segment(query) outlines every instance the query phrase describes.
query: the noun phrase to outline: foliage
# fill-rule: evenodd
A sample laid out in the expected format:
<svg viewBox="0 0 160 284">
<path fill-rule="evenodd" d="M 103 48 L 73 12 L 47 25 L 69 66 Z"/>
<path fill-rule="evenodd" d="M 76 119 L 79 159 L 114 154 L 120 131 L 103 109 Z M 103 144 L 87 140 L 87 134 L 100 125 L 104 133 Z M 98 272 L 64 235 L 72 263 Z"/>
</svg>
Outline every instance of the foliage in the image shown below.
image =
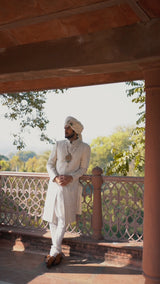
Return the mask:
<svg viewBox="0 0 160 284">
<path fill-rule="evenodd" d="M 48 158 L 49 160 L 50 151 L 47 151 L 45 152 L 41 155 L 40 155 L 37 157 L 30 158 L 26 163 L 25 168 L 26 166 L 26 171 L 29 172 L 47 172 L 46 166 L 47 164 Z"/>
<path fill-rule="evenodd" d="M 116 132 L 111 135 L 108 137 L 99 137 L 93 140 L 91 144 L 91 157 L 88 172 L 90 174 L 92 173 L 92 169 L 97 166 L 101 167 L 103 170 L 103 174 L 108 174 L 108 170 L 107 165 L 112 161 L 113 161 L 115 149 L 119 149 L 121 151 L 128 151 L 129 148 L 131 144 L 131 141 L 127 138 L 130 137 L 133 130 L 133 128 L 132 127 L 126 128 L 118 127 L 120 128 L 117 128 Z"/>
<path fill-rule="evenodd" d="M 25 164 L 25 170 L 28 172 L 36 172 L 36 171 L 38 160 L 36 156 L 35 156 L 31 158 L 29 158 Z"/>
<path fill-rule="evenodd" d="M 35 92 L 32 91 L 28 92 L 15 93 L 5 94 L 0 94 L 0 101 L 2 105 L 8 107 L 4 117 L 12 121 L 17 120 L 19 121 L 19 131 L 13 134 L 14 139 L 13 144 L 16 145 L 17 149 L 20 150 L 24 149 L 26 145 L 24 139 L 24 135 L 23 137 L 24 132 L 32 128 L 36 128 L 41 131 L 40 140 L 43 141 L 47 141 L 49 144 L 54 142 L 47 136 L 46 131 L 49 121 L 44 111 L 48 91 L 41 91 Z M 56 93 L 65 91 L 61 90 L 52 90 L 52 92 Z"/>
<path fill-rule="evenodd" d="M 47 172 L 46 166 L 47 164 L 48 158 L 49 160 L 50 151 L 47 151 L 45 152 L 41 155 L 38 157 L 38 160 L 36 168 L 36 172 Z"/>
<path fill-rule="evenodd" d="M 36 156 L 36 153 L 32 151 L 19 151 L 17 154 L 17 155 L 21 161 L 25 162 L 29 160 L 28 159 L 32 158 Z"/>
<path fill-rule="evenodd" d="M 135 103 L 139 104 L 139 108 L 140 112 L 138 114 L 139 117 L 136 122 L 136 127 L 133 131 L 131 136 L 129 138 L 131 142 L 130 146 L 128 150 L 123 150 L 123 151 L 118 148 L 114 149 L 115 148 L 112 149 L 113 157 L 113 161 L 109 162 L 107 166 L 108 166 L 107 173 L 109 175 L 117 174 L 122 175 L 126 175 L 128 174 L 133 175 L 144 176 L 145 151 L 145 130 L 144 126 L 145 120 L 145 100 L 144 85 L 144 81 L 135 81 L 131 82 L 127 82 L 126 84 L 130 87 L 127 91 L 127 96 L 132 97 L 132 102 Z"/>
<path fill-rule="evenodd" d="M 113 154 L 113 161 L 109 162 L 107 166 L 107 175 L 111 175 L 116 174 L 125 176 L 129 174 L 130 175 L 144 176 L 144 150 L 145 152 L 144 145 L 144 138 L 145 140 L 143 128 L 140 131 L 140 127 L 137 133 L 135 129 L 132 134 L 129 138 L 131 142 L 130 146 L 127 151 L 123 150 L 124 151 L 119 151 L 119 149 L 113 149 L 111 150 Z"/>
<path fill-rule="evenodd" d="M 21 171 L 19 170 L 23 167 L 23 163 L 18 156 L 13 156 L 11 160 L 8 162 L 10 163 L 10 167 L 11 171 Z"/>
<path fill-rule="evenodd" d="M 4 171 L 10 171 L 29 172 L 47 172 L 46 167 L 47 162 L 50 154 L 50 151 L 47 151 L 40 155 L 38 155 L 34 152 L 30 151 L 20 151 L 16 154 L 11 156 L 11 159 L 7 161 L 3 160 L 0 161 L 1 170 Z"/>
<path fill-rule="evenodd" d="M 0 163 L 0 170 L 5 171 L 10 171 L 10 165 L 9 161 L 3 160 L 1 160 Z"/>
<path fill-rule="evenodd" d="M 139 104 L 139 108 L 140 112 L 138 114 L 139 117 L 137 121 L 136 122 L 137 126 L 141 124 L 141 123 L 144 124 L 145 122 L 145 93 L 144 91 L 145 85 L 144 81 L 132 81 L 130 82 L 126 82 L 126 85 L 129 86 L 129 89 L 127 89 L 127 95 L 128 97 L 132 97 L 132 102 L 135 103 Z"/>
</svg>

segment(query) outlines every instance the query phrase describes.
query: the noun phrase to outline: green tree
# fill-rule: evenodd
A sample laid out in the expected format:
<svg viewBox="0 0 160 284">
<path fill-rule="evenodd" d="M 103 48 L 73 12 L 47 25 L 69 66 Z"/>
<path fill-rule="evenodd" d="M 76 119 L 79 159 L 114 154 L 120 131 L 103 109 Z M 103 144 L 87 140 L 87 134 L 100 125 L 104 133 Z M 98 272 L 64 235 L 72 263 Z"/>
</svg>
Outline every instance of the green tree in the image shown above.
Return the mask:
<svg viewBox="0 0 160 284">
<path fill-rule="evenodd" d="M 29 130 L 31 128 L 35 128 L 39 129 L 41 133 L 40 138 L 41 141 L 47 141 L 49 144 L 54 142 L 46 135 L 46 131 L 49 121 L 44 111 L 48 91 L 41 91 L 35 92 L 32 91 L 28 92 L 15 93 L 5 94 L 0 94 L 0 99 L 1 105 L 7 107 L 7 110 L 5 114 L 5 118 L 12 120 L 19 120 L 19 130 L 15 133 L 13 135 L 14 138 L 13 143 L 16 146 L 18 150 L 22 150 L 26 146 L 23 135 L 25 131 Z M 52 90 L 52 92 L 56 93 L 60 92 L 64 92 L 64 90 Z"/>
<path fill-rule="evenodd" d="M 116 132 L 111 135 L 108 137 L 99 137 L 93 140 L 91 144 L 91 156 L 90 163 L 88 171 L 89 174 L 91 174 L 93 168 L 97 166 L 101 167 L 103 170 L 103 174 L 108 174 L 108 165 L 112 160 L 113 162 L 114 155 L 114 151 L 118 150 L 123 151 L 123 150 L 127 151 L 129 148 L 131 144 L 131 142 L 129 138 L 130 137 L 133 130 L 132 126 L 127 128 L 120 127 L 118 128 L 117 128 Z"/>
<path fill-rule="evenodd" d="M 10 165 L 9 161 L 4 160 L 0 160 L 0 170 L 3 171 L 10 171 Z"/>
<path fill-rule="evenodd" d="M 35 155 L 33 158 L 29 158 L 25 164 L 25 170 L 28 172 L 36 172 L 36 171 L 38 164 L 38 160 Z"/>
<path fill-rule="evenodd" d="M 20 159 L 18 156 L 13 156 L 11 160 L 10 161 L 10 165 L 11 171 L 17 171 L 17 172 L 21 170 L 19 169 L 22 169 L 24 164 Z"/>
<path fill-rule="evenodd" d="M 139 109 L 138 118 L 136 122 L 136 129 L 135 127 L 130 138 L 131 144 L 130 143 L 130 148 L 126 151 L 127 150 L 116 149 L 112 149 L 112 153 L 114 154 L 113 161 L 111 161 L 108 165 L 107 174 L 110 175 L 114 174 L 125 175 L 130 174 L 140 176 L 144 176 L 145 153 L 145 126 L 144 128 L 145 120 L 145 98 L 144 85 L 144 81 L 135 81 L 131 82 L 126 83 L 129 87 L 127 91 L 127 96 L 132 97 L 132 102 L 135 103 L 139 104 Z M 132 172 L 131 170 L 132 167 Z"/>
<path fill-rule="evenodd" d="M 37 162 L 35 170 L 37 172 L 47 172 L 46 166 L 47 164 L 48 158 L 49 160 L 50 151 L 47 151 L 45 152 L 41 155 L 39 156 Z"/>
<path fill-rule="evenodd" d="M 17 155 L 20 159 L 20 160 L 24 162 L 29 161 L 27 160 L 36 156 L 36 153 L 32 151 L 19 151 L 17 154 Z"/>
</svg>

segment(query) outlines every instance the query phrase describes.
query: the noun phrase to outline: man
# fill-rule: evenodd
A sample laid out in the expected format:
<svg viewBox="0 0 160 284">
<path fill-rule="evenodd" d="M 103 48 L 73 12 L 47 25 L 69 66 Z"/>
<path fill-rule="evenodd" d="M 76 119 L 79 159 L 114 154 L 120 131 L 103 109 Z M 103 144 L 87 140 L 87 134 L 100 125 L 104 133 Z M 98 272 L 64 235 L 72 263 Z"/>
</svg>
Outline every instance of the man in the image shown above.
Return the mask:
<svg viewBox="0 0 160 284">
<path fill-rule="evenodd" d="M 59 264 L 61 260 L 62 256 L 61 249 L 61 245 L 64 235 L 67 224 L 76 221 L 76 215 L 81 213 L 81 196 L 82 190 L 81 186 L 79 182 L 79 178 L 86 172 L 89 164 L 90 154 L 90 148 L 88 144 L 82 142 L 82 138 L 81 134 L 83 129 L 83 125 L 76 119 L 72 117 L 67 117 L 65 124 L 65 140 L 59 141 L 54 145 L 54 148 L 50 156 L 47 164 L 47 168 L 50 178 L 44 209 L 43 219 L 49 222 L 50 229 L 52 240 L 52 244 L 51 248 L 50 253 L 46 258 L 46 264 L 48 268 L 55 264 Z"/>
</svg>

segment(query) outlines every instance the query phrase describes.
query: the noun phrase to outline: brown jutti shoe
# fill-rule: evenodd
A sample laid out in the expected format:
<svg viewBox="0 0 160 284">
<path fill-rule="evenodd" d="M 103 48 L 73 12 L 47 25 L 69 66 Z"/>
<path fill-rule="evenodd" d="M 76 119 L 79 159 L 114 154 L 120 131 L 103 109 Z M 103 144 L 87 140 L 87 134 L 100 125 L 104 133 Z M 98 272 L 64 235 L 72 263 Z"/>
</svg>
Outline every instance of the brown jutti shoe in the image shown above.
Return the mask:
<svg viewBox="0 0 160 284">
<path fill-rule="evenodd" d="M 52 256 L 48 255 L 47 257 L 46 255 L 45 261 L 47 268 L 51 268 L 51 267 L 54 263 L 56 259 L 54 256 Z"/>
<path fill-rule="evenodd" d="M 61 253 L 59 253 L 56 257 L 54 262 L 53 265 L 57 265 L 61 263 L 59 262 L 61 262 L 63 257 Z"/>
</svg>

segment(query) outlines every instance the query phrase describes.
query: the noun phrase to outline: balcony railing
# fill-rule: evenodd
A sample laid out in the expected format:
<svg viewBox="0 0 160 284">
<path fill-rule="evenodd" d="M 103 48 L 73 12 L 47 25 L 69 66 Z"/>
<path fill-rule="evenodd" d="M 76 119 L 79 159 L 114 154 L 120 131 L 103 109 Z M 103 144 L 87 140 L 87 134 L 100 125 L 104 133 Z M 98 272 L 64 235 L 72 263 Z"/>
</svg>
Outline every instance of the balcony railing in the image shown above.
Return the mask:
<svg viewBox="0 0 160 284">
<path fill-rule="evenodd" d="M 83 188 L 82 205 L 82 215 L 78 217 L 77 222 L 68 225 L 67 230 L 71 232 L 80 234 L 84 236 L 94 237 L 96 238 L 98 230 L 99 230 L 102 237 L 107 241 L 126 241 L 130 240 L 139 241 L 143 240 L 143 216 L 144 212 L 143 205 L 144 183 L 144 179 L 135 177 L 115 177 L 101 176 L 101 173 L 88 176 L 87 174 L 80 179 Z M 48 174 L 44 173 L 30 173 L 8 172 L 0 172 L 0 224 L 4 226 L 11 226 L 17 228 L 21 228 L 29 230 L 38 230 L 43 231 L 48 229 L 48 224 L 42 220 L 43 209 L 49 180 Z"/>
</svg>

